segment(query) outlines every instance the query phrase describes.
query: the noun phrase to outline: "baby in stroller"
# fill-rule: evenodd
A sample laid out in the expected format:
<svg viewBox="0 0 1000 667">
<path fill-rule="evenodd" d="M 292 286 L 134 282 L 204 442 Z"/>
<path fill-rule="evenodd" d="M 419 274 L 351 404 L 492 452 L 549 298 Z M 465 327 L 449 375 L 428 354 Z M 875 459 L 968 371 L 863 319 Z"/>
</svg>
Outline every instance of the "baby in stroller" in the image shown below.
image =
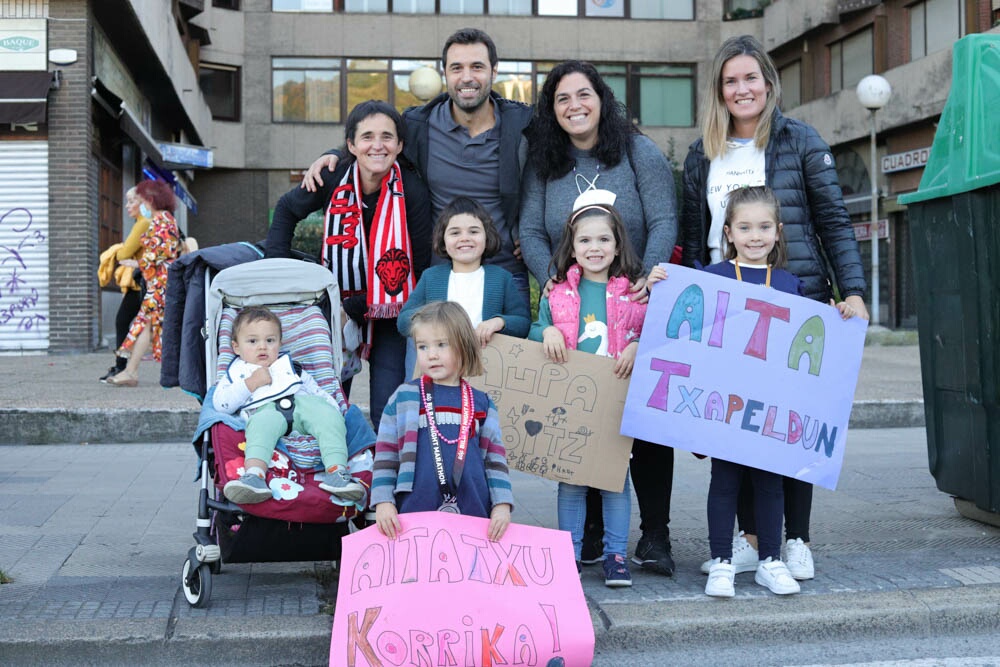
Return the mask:
<svg viewBox="0 0 1000 667">
<path fill-rule="evenodd" d="M 272 458 L 277 440 L 293 431 L 316 438 L 325 471 L 314 475 L 320 487 L 346 503 L 361 499 L 365 493 L 364 487 L 352 478 L 347 467 L 346 427 L 344 417 L 333 398 L 321 389 L 309 373 L 293 362 L 287 354 L 279 354 L 282 338 L 281 320 L 272 312 L 261 306 L 251 306 L 240 311 L 232 326 L 232 345 L 236 357 L 214 390 L 213 403 L 216 410 L 229 414 L 238 412 L 247 420 L 244 474 L 224 485 L 223 494 L 229 500 L 239 505 L 254 504 L 270 499 L 273 493 L 265 481 L 268 461 Z"/>
</svg>

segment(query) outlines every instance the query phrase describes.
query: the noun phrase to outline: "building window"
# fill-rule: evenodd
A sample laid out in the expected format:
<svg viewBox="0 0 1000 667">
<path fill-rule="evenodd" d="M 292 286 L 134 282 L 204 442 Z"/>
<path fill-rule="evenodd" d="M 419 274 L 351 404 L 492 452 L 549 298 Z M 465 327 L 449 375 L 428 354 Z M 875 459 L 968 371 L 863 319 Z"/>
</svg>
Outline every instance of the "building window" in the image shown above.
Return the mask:
<svg viewBox="0 0 1000 667">
<path fill-rule="evenodd" d="M 626 0 L 588 0 L 583 3 L 585 7 L 584 15 L 588 17 L 623 18 L 625 15 L 625 10 Z"/>
<path fill-rule="evenodd" d="M 625 105 L 631 118 L 641 126 L 693 127 L 695 119 L 695 100 L 694 67 L 689 65 L 637 64 L 615 64 L 593 63 L 614 93 L 616 98 Z M 536 63 L 536 97 L 544 82 L 546 75 L 557 63 Z M 501 94 L 505 93 L 501 90 L 497 90 Z"/>
<path fill-rule="evenodd" d="M 694 85 L 693 66 L 683 66 L 629 65 L 629 85 L 627 105 L 632 111 L 639 124 L 649 126 L 664 126 L 689 127 L 694 125 Z"/>
<path fill-rule="evenodd" d="M 333 58 L 272 58 L 272 93 L 273 97 L 272 118 L 274 122 L 335 123 L 341 121 L 341 60 Z"/>
<path fill-rule="evenodd" d="M 532 4 L 531 0 L 488 0 L 488 13 L 492 15 L 515 15 L 530 16 L 532 13 Z"/>
<path fill-rule="evenodd" d="M 830 69 L 831 93 L 847 89 L 853 89 L 862 78 L 873 73 L 873 30 L 869 27 L 829 46 L 830 59 Z"/>
<path fill-rule="evenodd" d="M 781 107 L 784 111 L 798 106 L 802 103 L 801 96 L 801 61 L 796 61 L 779 70 L 779 78 L 781 85 L 782 96 Z"/>
<path fill-rule="evenodd" d="M 493 90 L 503 97 L 530 104 L 535 100 L 536 90 L 540 90 L 540 83 L 538 88 L 533 84 L 537 79 L 533 75 L 533 67 L 531 62 L 515 61 L 499 61 L 498 66 L 498 73 L 493 85 Z M 540 79 L 544 83 L 544 76 Z"/>
<path fill-rule="evenodd" d="M 272 0 L 272 11 L 281 12 L 285 11 L 292 12 L 333 12 L 333 0 Z"/>
<path fill-rule="evenodd" d="M 435 0 L 392 0 L 393 13 L 414 14 L 435 14 Z"/>
<path fill-rule="evenodd" d="M 336 11 L 350 13 L 367 13 L 497 15 L 584 17 L 606 17 L 694 21 L 694 0 L 536 0 L 537 6 L 533 8 L 533 0 L 336 0 L 271 0 L 273 12 L 307 12 L 328 13 Z"/>
<path fill-rule="evenodd" d="M 462 14 L 481 15 L 485 13 L 484 0 L 439 0 L 440 4 L 440 14 Z M 530 3 L 529 5 L 529 14 L 530 12 Z"/>
<path fill-rule="evenodd" d="M 370 99 L 384 99 L 400 111 L 427 101 L 418 98 L 408 89 L 411 72 L 424 67 L 437 68 L 437 61 L 394 59 L 307 58 L 272 58 L 273 122 L 340 123 L 357 103 Z M 630 116 L 642 125 L 688 127 L 694 126 L 695 111 L 694 67 L 689 65 L 644 64 L 595 64 L 617 97 L 629 110 Z M 500 61 L 493 90 L 503 97 L 527 103 L 534 103 L 548 73 L 556 62 Z"/>
<path fill-rule="evenodd" d="M 240 0 L 212 0 L 212 6 L 214 7 L 233 10 L 240 10 Z"/>
<path fill-rule="evenodd" d="M 937 51 L 948 48 L 965 34 L 965 0 L 927 0 L 908 7 L 910 19 L 910 60 L 915 60 Z"/>
<path fill-rule="evenodd" d="M 240 84 L 241 72 L 239 67 L 221 64 L 205 63 L 199 63 L 199 85 L 205 97 L 211 111 L 214 120 L 239 121 L 241 106 L 241 88 Z"/>
<path fill-rule="evenodd" d="M 385 100 L 399 110 L 424 103 L 409 90 L 409 77 L 414 70 L 424 67 L 436 69 L 437 61 L 392 59 L 284 58 L 272 58 L 273 122 L 340 123 L 356 104 L 371 99 Z"/>
<path fill-rule="evenodd" d="M 690 20 L 694 20 L 694 0 L 630 0 L 630 18 L 641 19 Z"/>
<path fill-rule="evenodd" d="M 345 0 L 344 5 L 344 11 L 348 13 L 387 13 L 389 10 L 389 0 Z"/>
</svg>

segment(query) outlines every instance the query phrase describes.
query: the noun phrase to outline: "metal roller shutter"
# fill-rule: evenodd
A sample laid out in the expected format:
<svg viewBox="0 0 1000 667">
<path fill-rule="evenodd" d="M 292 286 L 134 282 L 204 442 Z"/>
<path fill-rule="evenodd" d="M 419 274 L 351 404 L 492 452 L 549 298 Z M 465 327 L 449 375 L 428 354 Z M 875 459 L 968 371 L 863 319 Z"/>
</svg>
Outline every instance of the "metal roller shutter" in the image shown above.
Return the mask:
<svg viewBox="0 0 1000 667">
<path fill-rule="evenodd" d="M 49 271 L 48 152 L 47 141 L 0 141 L 0 352 L 42 350 L 48 349 L 49 317 Z"/>
</svg>

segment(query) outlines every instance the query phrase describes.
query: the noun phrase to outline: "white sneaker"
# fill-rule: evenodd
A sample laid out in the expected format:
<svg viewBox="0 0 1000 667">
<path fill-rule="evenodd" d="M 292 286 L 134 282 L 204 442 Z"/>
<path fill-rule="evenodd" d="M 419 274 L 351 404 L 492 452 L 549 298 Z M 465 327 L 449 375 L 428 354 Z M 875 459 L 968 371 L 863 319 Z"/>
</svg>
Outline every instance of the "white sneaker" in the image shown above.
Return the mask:
<svg viewBox="0 0 1000 667">
<path fill-rule="evenodd" d="M 814 561 L 809 546 L 804 543 L 800 537 L 795 539 L 787 541 L 785 551 L 785 561 L 788 569 L 794 579 L 799 580 L 808 580 L 814 578 Z"/>
<path fill-rule="evenodd" d="M 735 567 L 730 563 L 721 562 L 721 559 L 717 558 L 710 561 L 711 565 L 708 574 L 708 578 L 705 589 L 705 594 L 714 597 L 734 597 L 735 593 L 734 587 Z"/>
<path fill-rule="evenodd" d="M 784 563 L 779 560 L 773 560 L 769 557 L 766 561 L 761 561 L 756 571 L 755 582 L 767 588 L 773 593 L 780 595 L 800 593 L 800 586 L 792 576 Z"/>
<path fill-rule="evenodd" d="M 757 569 L 759 562 L 758 550 L 751 545 L 744 537 L 744 531 L 740 531 L 738 535 L 733 539 L 732 554 L 731 562 L 735 569 L 736 574 L 749 572 L 753 572 Z M 701 573 L 708 574 L 714 561 L 712 558 L 702 563 L 701 568 Z"/>
</svg>

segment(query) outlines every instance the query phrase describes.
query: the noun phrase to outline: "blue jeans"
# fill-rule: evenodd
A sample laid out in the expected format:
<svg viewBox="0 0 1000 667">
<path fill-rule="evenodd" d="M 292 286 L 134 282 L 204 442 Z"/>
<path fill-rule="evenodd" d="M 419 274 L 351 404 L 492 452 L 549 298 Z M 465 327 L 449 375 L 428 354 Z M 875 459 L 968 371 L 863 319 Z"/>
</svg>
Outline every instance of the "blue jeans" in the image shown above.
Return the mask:
<svg viewBox="0 0 1000 667">
<path fill-rule="evenodd" d="M 405 380 L 405 369 L 406 339 L 399 334 L 395 319 L 381 319 L 374 321 L 371 353 L 369 359 L 370 385 L 370 407 L 371 421 L 377 433 L 383 410 L 390 396 Z"/>
<path fill-rule="evenodd" d="M 631 510 L 631 498 L 630 479 L 627 473 L 622 493 L 600 490 L 602 499 L 604 527 L 604 556 L 626 554 Z M 571 533 L 576 560 L 580 560 L 586 515 L 586 498 L 589 487 L 563 483 L 559 483 L 557 509 L 559 530 L 566 530 Z"/>
<path fill-rule="evenodd" d="M 513 282 L 524 302 L 529 313 L 531 312 L 531 307 L 530 286 L 527 272 L 521 272 L 519 273 L 512 273 Z"/>
</svg>

